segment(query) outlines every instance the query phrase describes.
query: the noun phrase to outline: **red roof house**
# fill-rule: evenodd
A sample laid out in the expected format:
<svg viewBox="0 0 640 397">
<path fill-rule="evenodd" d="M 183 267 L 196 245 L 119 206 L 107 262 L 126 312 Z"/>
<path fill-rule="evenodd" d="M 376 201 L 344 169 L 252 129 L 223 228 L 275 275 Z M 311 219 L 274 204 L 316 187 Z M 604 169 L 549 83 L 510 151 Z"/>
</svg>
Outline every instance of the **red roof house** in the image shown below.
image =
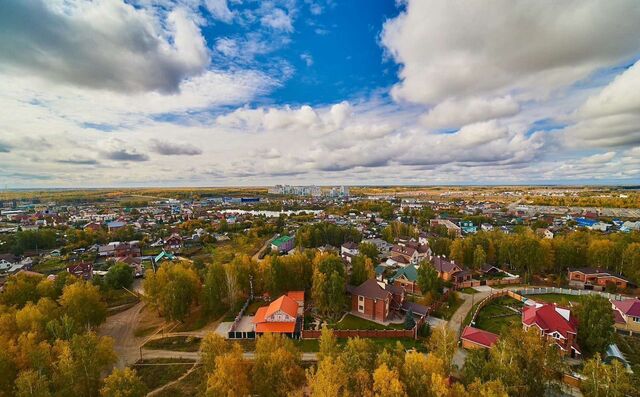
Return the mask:
<svg viewBox="0 0 640 397">
<path fill-rule="evenodd" d="M 525 330 L 535 327 L 539 331 L 542 336 L 553 339 L 563 352 L 568 352 L 573 357 L 581 354 L 577 342 L 577 321 L 568 309 L 561 308 L 553 304 L 536 304 L 536 306 L 527 306 L 523 309 L 522 316 L 522 322 Z"/>
<path fill-rule="evenodd" d="M 276 300 L 272 302 L 267 306 L 259 308 L 256 313 L 253 320 L 256 334 L 271 333 L 281 333 L 293 335 L 295 333 L 299 306 L 298 302 L 287 295 L 283 295 Z"/>
<path fill-rule="evenodd" d="M 491 348 L 497 341 L 499 337 L 496 334 L 469 326 L 467 326 L 463 331 L 461 338 L 462 342 L 462 346 L 467 349 L 486 348 Z"/>
</svg>

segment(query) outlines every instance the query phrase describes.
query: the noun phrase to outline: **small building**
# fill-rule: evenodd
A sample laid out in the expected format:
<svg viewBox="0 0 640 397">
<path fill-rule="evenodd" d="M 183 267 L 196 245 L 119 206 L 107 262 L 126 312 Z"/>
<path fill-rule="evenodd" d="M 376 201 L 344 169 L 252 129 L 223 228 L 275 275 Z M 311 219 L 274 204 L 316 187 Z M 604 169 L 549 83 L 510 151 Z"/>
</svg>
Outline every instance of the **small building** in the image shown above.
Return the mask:
<svg viewBox="0 0 640 397">
<path fill-rule="evenodd" d="M 126 223 L 121 221 L 112 221 L 107 224 L 107 227 L 109 232 L 116 231 L 124 228 L 125 226 L 126 228 Z"/>
<path fill-rule="evenodd" d="M 612 284 L 621 289 L 627 288 L 629 286 L 635 286 L 630 281 L 618 274 L 605 269 L 591 268 L 584 267 L 586 268 L 568 268 L 568 275 L 569 285 L 574 287 L 591 290 L 603 290 L 608 284 Z"/>
<path fill-rule="evenodd" d="M 286 253 L 290 251 L 294 248 L 295 241 L 294 237 L 288 236 L 280 236 L 272 241 L 271 246 L 271 250 L 280 253 Z"/>
<path fill-rule="evenodd" d="M 450 235 L 456 236 L 458 237 L 462 235 L 462 230 L 459 226 L 447 219 L 431 219 L 430 222 L 430 226 L 433 227 L 438 226 L 442 226 L 446 227 Z"/>
<path fill-rule="evenodd" d="M 459 224 L 461 230 L 463 234 L 472 234 L 477 232 L 477 227 L 470 221 L 460 221 Z"/>
<path fill-rule="evenodd" d="M 260 335 L 266 333 L 273 333 L 284 334 L 290 337 L 294 337 L 300 332 L 300 328 L 298 320 L 299 312 L 301 307 L 299 303 L 287 294 L 280 297 L 266 306 L 258 309 L 253 319 L 253 322 L 256 335 Z M 293 297 L 298 297 L 297 292 L 292 292 Z M 304 297 L 301 305 L 304 306 Z"/>
<path fill-rule="evenodd" d="M 499 340 L 499 336 L 490 332 L 479 329 L 469 326 L 467 326 L 463 331 L 461 337 L 462 347 L 466 349 L 476 349 L 483 348 L 487 349 L 492 347 Z"/>
<path fill-rule="evenodd" d="M 78 262 L 80 263 L 73 264 L 67 267 L 66 269 L 68 273 L 72 274 L 77 277 L 87 280 L 91 279 L 93 275 L 93 264 L 90 262 Z"/>
</svg>

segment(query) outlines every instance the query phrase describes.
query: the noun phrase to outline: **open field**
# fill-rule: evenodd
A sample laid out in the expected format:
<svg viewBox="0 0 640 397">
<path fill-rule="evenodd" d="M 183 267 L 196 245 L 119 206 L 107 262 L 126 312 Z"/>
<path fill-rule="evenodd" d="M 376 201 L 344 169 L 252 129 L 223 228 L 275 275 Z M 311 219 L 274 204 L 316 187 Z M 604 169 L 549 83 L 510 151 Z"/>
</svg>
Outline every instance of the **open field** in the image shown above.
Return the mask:
<svg viewBox="0 0 640 397">
<path fill-rule="evenodd" d="M 587 295 L 576 295 L 554 294 L 533 294 L 531 295 L 524 295 L 528 298 L 538 302 L 545 303 L 555 303 L 561 306 L 568 306 L 578 304 L 583 302 Z"/>
<path fill-rule="evenodd" d="M 169 386 L 155 395 L 158 397 L 191 397 L 195 396 L 199 397 L 204 396 L 206 386 L 205 383 L 205 372 L 203 367 L 199 366 L 183 379 L 173 385 Z"/>
<path fill-rule="evenodd" d="M 443 304 L 436 310 L 431 314 L 431 316 L 439 318 L 446 320 L 450 320 L 453 314 L 460 307 L 464 301 L 463 299 L 456 295 L 454 295 L 453 303 L 446 302 Z"/>
<path fill-rule="evenodd" d="M 193 360 L 174 358 L 159 358 L 153 359 L 140 360 L 132 366 L 147 386 L 149 390 L 153 390 L 178 378 L 190 369 L 194 362 Z"/>
<path fill-rule="evenodd" d="M 148 342 L 143 347 L 149 349 L 178 351 L 185 352 L 194 352 L 198 351 L 200 347 L 201 339 L 196 337 L 186 336 L 174 336 L 165 338 L 152 340 Z"/>
</svg>

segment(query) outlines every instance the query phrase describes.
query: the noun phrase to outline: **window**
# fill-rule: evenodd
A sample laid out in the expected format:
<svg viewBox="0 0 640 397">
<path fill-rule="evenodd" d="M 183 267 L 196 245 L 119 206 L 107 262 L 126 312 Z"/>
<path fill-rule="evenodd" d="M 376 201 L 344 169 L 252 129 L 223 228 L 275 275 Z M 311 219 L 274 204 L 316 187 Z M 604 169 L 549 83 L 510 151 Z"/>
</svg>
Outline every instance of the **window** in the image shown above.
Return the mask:
<svg viewBox="0 0 640 397">
<path fill-rule="evenodd" d="M 364 301 L 364 297 L 363 296 L 359 296 L 358 298 L 359 302 L 363 302 Z"/>
<path fill-rule="evenodd" d="M 640 317 L 633 317 L 633 321 L 637 323 L 640 323 Z"/>
</svg>

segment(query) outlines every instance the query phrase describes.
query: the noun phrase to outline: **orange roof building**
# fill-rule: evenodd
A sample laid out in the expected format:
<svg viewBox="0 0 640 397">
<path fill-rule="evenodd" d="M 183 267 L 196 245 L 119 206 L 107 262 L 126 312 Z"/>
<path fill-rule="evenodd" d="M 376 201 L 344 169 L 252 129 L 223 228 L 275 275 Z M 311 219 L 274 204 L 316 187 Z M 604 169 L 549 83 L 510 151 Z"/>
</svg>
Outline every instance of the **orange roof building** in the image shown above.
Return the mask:
<svg viewBox="0 0 640 397">
<path fill-rule="evenodd" d="M 255 327 L 256 334 L 269 333 L 276 333 L 295 334 L 299 307 L 298 299 L 294 299 L 287 294 L 280 297 L 267 306 L 259 308 L 256 313 L 253 320 Z M 293 292 L 295 298 L 300 298 L 297 295 L 298 291 Z M 302 302 L 304 302 L 304 292 L 302 292 Z"/>
</svg>

